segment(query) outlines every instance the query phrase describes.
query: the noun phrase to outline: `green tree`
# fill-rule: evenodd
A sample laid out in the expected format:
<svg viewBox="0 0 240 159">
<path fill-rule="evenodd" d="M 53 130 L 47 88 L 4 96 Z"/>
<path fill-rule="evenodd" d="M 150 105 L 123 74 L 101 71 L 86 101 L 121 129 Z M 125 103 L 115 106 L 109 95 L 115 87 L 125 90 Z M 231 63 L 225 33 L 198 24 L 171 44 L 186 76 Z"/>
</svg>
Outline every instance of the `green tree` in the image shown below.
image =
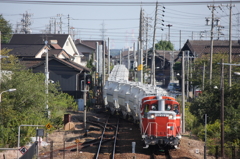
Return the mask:
<svg viewBox="0 0 240 159">
<path fill-rule="evenodd" d="M 63 93 L 59 89 L 59 84 L 57 83 L 55 84 L 49 83 L 49 92 L 47 97 L 45 90 L 45 75 L 42 73 L 32 73 L 31 70 L 22 69 L 22 68 L 16 57 L 11 55 L 7 58 L 2 59 L 4 63 L 3 64 L 1 69 L 11 71 L 13 72 L 6 74 L 4 73 L 1 83 L 1 87 L 0 92 L 7 90 L 11 88 L 16 88 L 16 91 L 12 92 L 7 92 L 2 94 L 2 100 L 0 110 L 1 125 L 0 128 L 0 146 L 2 147 L 7 144 L 11 147 L 16 146 L 17 141 L 18 127 L 23 124 L 36 125 L 45 125 L 50 122 L 54 127 L 59 128 L 60 118 L 63 119 L 63 116 L 69 107 L 73 108 L 77 108 L 76 104 L 73 98 L 67 94 Z M 21 130 L 21 145 L 25 144 L 28 141 L 30 137 L 35 135 L 35 128 L 29 127 L 22 127 Z M 48 106 L 51 113 L 50 118 L 46 118 L 46 106 L 48 100 Z M 8 52 L 7 50 L 3 50 L 4 53 Z"/>
<path fill-rule="evenodd" d="M 12 34 L 12 28 L 10 23 L 4 19 L 2 15 L 0 15 L 0 24 L 1 38 L 1 42 L 4 43 L 8 43 L 10 41 Z"/>
<path fill-rule="evenodd" d="M 212 126 L 208 126 L 208 137 L 211 138 L 210 141 L 215 141 L 220 142 L 215 138 L 217 138 L 216 134 L 219 134 L 220 129 L 215 129 L 220 121 L 221 99 L 220 85 L 221 71 L 221 59 L 224 59 L 224 62 L 227 63 L 228 55 L 223 53 L 219 53 L 213 55 L 212 83 L 210 85 L 209 78 L 209 56 L 204 56 L 200 59 L 196 59 L 193 66 L 195 71 L 192 72 L 193 77 L 189 80 L 196 86 L 202 88 L 203 84 L 202 77 L 203 64 L 205 63 L 205 68 L 204 89 L 198 98 L 195 98 L 191 103 L 189 110 L 193 116 L 194 115 L 197 118 L 199 125 L 203 125 L 204 121 L 203 115 L 208 114 L 208 124 Z M 224 110 L 225 118 L 224 122 L 225 128 L 225 137 L 226 143 L 235 144 L 240 141 L 240 135 L 236 132 L 240 131 L 239 126 L 240 128 L 240 118 L 238 114 L 240 113 L 240 101 L 239 97 L 240 95 L 239 88 L 240 90 L 240 85 L 239 81 L 240 77 L 233 75 L 232 79 L 232 87 L 229 87 L 228 82 L 228 66 L 225 66 L 224 69 Z M 240 67 L 232 67 L 233 71 L 231 72 L 239 72 Z M 215 85 L 219 88 L 214 89 Z M 234 64 L 238 61 L 233 61 Z M 198 129 L 197 127 L 194 129 Z"/>
<path fill-rule="evenodd" d="M 155 49 L 158 50 L 173 50 L 174 49 L 174 45 L 169 41 L 165 41 L 161 40 L 159 41 L 157 41 L 159 42 L 155 44 Z"/>
</svg>

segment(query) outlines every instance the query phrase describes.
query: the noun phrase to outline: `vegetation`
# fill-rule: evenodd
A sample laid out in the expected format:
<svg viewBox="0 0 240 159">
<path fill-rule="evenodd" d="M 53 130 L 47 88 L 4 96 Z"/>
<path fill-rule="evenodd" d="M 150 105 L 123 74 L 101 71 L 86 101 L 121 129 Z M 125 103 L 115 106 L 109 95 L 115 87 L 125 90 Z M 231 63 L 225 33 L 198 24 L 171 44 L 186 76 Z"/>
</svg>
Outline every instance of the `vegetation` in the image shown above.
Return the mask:
<svg viewBox="0 0 240 159">
<path fill-rule="evenodd" d="M 3 43 L 7 43 L 10 41 L 12 34 L 11 36 L 12 30 L 12 28 L 8 21 L 5 20 L 1 14 L 0 15 L 0 24 L 1 38 L 1 42 Z"/>
<path fill-rule="evenodd" d="M 7 146 L 12 147 L 17 146 L 17 141 L 18 127 L 23 124 L 32 125 L 47 125 L 45 124 L 50 123 L 57 129 L 62 126 L 63 116 L 65 112 L 68 108 L 77 108 L 76 104 L 72 97 L 67 94 L 63 93 L 59 90 L 59 85 L 55 84 L 49 83 L 49 92 L 47 97 L 45 90 L 45 77 L 43 73 L 33 73 L 29 70 L 23 69 L 24 68 L 18 61 L 16 57 L 7 54 L 10 50 L 2 50 L 2 55 L 7 55 L 8 58 L 2 58 L 2 70 L 7 70 L 9 74 L 3 73 L 2 75 L 1 86 L 0 91 L 2 92 L 9 89 L 16 88 L 16 91 L 12 92 L 5 92 L 1 94 L 2 100 L 0 107 L 0 147 L 4 147 Z M 29 141 L 29 137 L 36 135 L 36 131 L 34 127 L 22 127 L 20 132 L 21 136 L 21 145 L 25 144 Z M 47 100 L 50 113 L 50 118 L 46 118 L 47 114 L 46 108 Z"/>
<path fill-rule="evenodd" d="M 205 87 L 199 97 L 192 99 L 191 103 L 186 106 L 186 129 L 195 134 L 203 140 L 204 140 L 205 136 L 204 123 L 204 114 L 207 114 L 207 145 L 211 148 L 215 148 L 212 146 L 220 145 L 221 137 L 221 132 L 220 127 L 221 121 L 220 117 L 221 111 L 221 93 L 220 89 L 221 71 L 221 59 L 224 59 L 224 63 L 228 63 L 228 55 L 224 54 L 218 54 L 213 56 L 213 75 L 212 82 L 210 85 L 209 78 L 209 67 L 208 56 L 205 56 L 200 59 L 196 59 L 193 65 L 193 69 L 191 81 L 195 87 L 201 88 Z M 232 87 L 229 87 L 228 80 L 229 66 L 224 66 L 224 116 L 225 116 L 224 123 L 225 142 L 225 146 L 240 145 L 240 134 L 237 132 L 240 132 L 240 115 L 239 117 L 240 109 L 240 83 L 238 82 L 240 78 L 236 75 L 232 75 Z M 232 67 L 232 72 L 238 72 L 240 68 L 235 66 Z M 203 83 L 203 72 L 202 72 L 204 62 L 205 64 L 205 77 Z M 219 89 L 214 89 L 215 85 Z M 210 149 L 211 154 L 214 150 Z M 237 63 L 234 60 L 233 63 Z"/>
<path fill-rule="evenodd" d="M 161 40 L 159 41 L 157 41 L 159 42 L 155 44 L 155 49 L 158 50 L 173 50 L 174 49 L 174 45 L 169 41 L 165 41 Z"/>
</svg>

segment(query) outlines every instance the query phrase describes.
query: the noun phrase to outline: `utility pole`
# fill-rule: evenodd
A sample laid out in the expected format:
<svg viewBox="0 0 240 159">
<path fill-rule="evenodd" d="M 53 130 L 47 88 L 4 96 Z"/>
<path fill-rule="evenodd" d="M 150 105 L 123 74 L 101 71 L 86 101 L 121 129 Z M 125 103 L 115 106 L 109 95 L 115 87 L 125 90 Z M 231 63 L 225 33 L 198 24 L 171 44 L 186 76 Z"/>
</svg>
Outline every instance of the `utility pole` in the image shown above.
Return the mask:
<svg viewBox="0 0 240 159">
<path fill-rule="evenodd" d="M 134 80 L 136 83 L 136 70 L 135 69 L 138 65 L 137 66 L 136 56 L 135 43 L 133 43 L 133 51 L 134 61 L 133 65 L 134 71 Z"/>
<path fill-rule="evenodd" d="M 146 62 L 145 63 L 147 68 L 148 64 L 148 31 L 149 27 L 153 27 L 149 24 L 149 20 L 151 20 L 151 18 L 150 17 L 146 17 L 146 48 L 145 46 L 146 50 L 145 49 L 146 53 L 144 54 L 146 54 L 145 58 Z"/>
<path fill-rule="evenodd" d="M 212 12 L 211 10 L 212 14 L 212 18 L 211 21 L 212 19 L 211 24 L 211 40 L 210 55 L 210 68 L 209 75 L 210 85 L 212 82 L 212 68 L 213 54 L 213 35 L 214 21 L 214 11 L 216 7 L 217 6 L 212 5 L 214 6 L 210 6 L 210 4 L 208 7 L 209 9 L 212 8 Z M 209 19 L 206 19 L 208 25 L 208 23 Z"/>
<path fill-rule="evenodd" d="M 99 45 L 97 41 L 96 44 L 96 72 L 99 72 L 98 66 L 99 60 Z"/>
<path fill-rule="evenodd" d="M 182 51 L 182 133 L 185 133 L 185 51 Z"/>
<path fill-rule="evenodd" d="M 108 37 L 108 77 L 110 74 L 110 41 Z"/>
<path fill-rule="evenodd" d="M 127 67 L 129 71 L 130 69 L 130 51 L 128 47 L 128 54 Z"/>
<path fill-rule="evenodd" d="M 229 63 L 232 63 L 232 40 L 231 36 L 232 32 L 232 2 L 229 7 Z M 231 77 L 232 75 L 231 70 L 232 72 L 232 67 L 233 66 L 229 65 L 229 86 L 230 88 L 232 84 L 231 80 L 232 81 Z"/>
<path fill-rule="evenodd" d="M 86 85 L 87 87 L 86 83 L 86 79 L 85 81 L 86 77 L 86 72 L 84 72 L 84 82 L 83 82 L 84 84 L 83 88 L 84 86 L 84 90 L 81 91 L 85 94 L 83 94 L 84 102 L 84 130 L 86 131 L 87 130 L 86 121 L 86 99 L 87 93 L 86 95 L 87 91 Z"/>
<path fill-rule="evenodd" d="M 202 92 L 204 90 L 204 86 L 205 78 L 205 61 L 203 64 L 203 70 L 202 83 Z"/>
<path fill-rule="evenodd" d="M 103 50 L 102 59 L 103 57 L 102 62 L 102 76 L 103 74 L 102 83 L 102 89 L 105 84 L 105 72 L 106 74 L 105 67 L 105 48 L 106 44 L 104 40 L 103 41 Z"/>
<path fill-rule="evenodd" d="M 122 62 L 122 51 L 120 49 L 119 58 L 119 63 L 121 66 Z"/>
<path fill-rule="evenodd" d="M 70 18 L 68 13 L 68 34 L 70 34 Z"/>
<path fill-rule="evenodd" d="M 61 20 L 62 14 L 57 14 L 57 15 L 60 19 L 59 26 L 60 30 L 60 34 L 62 34 L 62 18 Z"/>
<path fill-rule="evenodd" d="M 170 27 L 171 27 L 173 26 L 169 24 L 165 26 L 169 27 L 168 28 L 168 41 L 170 41 Z"/>
<path fill-rule="evenodd" d="M 223 61 L 224 61 L 222 58 L 221 65 L 221 87 L 220 85 L 221 89 L 220 87 L 221 93 L 221 155 L 223 159 L 225 157 L 224 152 L 224 66 Z"/>
<path fill-rule="evenodd" d="M 142 83 L 143 83 L 143 32 L 144 28 L 143 24 L 144 26 L 143 20 L 144 22 L 143 10 L 141 7 L 140 14 L 140 21 L 139 28 L 140 26 L 139 33 L 139 41 L 138 45 L 139 43 L 138 48 L 138 73 L 137 71 L 138 81 Z"/>
<path fill-rule="evenodd" d="M 156 30 L 157 16 L 158 6 L 158 2 L 156 2 L 155 17 L 154 22 L 153 37 L 153 47 L 152 51 L 153 49 L 152 58 L 152 72 L 151 70 L 152 74 L 151 83 L 154 87 L 156 85 L 155 80 L 155 42 Z"/>
<path fill-rule="evenodd" d="M 180 37 L 179 42 L 180 40 L 179 45 L 179 51 L 181 47 L 181 29 L 180 31 Z"/>
</svg>

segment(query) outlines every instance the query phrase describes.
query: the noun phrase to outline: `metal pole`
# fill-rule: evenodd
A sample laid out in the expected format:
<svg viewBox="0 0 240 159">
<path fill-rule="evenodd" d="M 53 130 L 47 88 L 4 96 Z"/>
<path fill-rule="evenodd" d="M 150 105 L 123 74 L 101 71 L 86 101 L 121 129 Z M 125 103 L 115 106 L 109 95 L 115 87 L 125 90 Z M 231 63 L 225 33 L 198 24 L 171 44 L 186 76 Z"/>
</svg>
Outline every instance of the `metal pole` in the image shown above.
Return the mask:
<svg viewBox="0 0 240 159">
<path fill-rule="evenodd" d="M 209 70 L 210 75 L 209 73 L 210 85 L 212 82 L 212 68 L 213 54 L 213 33 L 214 21 L 213 23 L 214 19 L 214 14 L 215 6 L 213 6 L 212 9 L 212 16 L 211 31 L 211 41 L 210 56 L 210 72 Z"/>
<path fill-rule="evenodd" d="M 108 37 L 108 77 L 110 74 L 110 41 Z"/>
<path fill-rule="evenodd" d="M 185 65 L 184 63 L 185 59 L 184 61 L 185 55 L 185 51 L 183 51 L 182 54 L 182 133 L 185 133 L 185 69 L 184 65 Z"/>
<path fill-rule="evenodd" d="M 128 55 L 127 66 L 128 70 L 130 70 L 130 51 L 128 47 L 128 53 L 127 51 Z"/>
<path fill-rule="evenodd" d="M 206 159 L 206 155 L 207 143 L 207 114 L 205 114 L 205 139 L 204 152 L 204 159 Z"/>
<path fill-rule="evenodd" d="M 187 83 L 186 90 L 187 88 L 186 92 L 187 96 L 186 94 L 187 101 L 189 97 L 189 55 L 190 51 L 187 51 L 187 76 L 186 85 Z"/>
<path fill-rule="evenodd" d="M 2 74 L 2 70 L 1 66 L 2 64 L 1 60 L 2 56 L 1 51 L 1 30 L 0 32 L 0 91 L 1 89 Z"/>
<path fill-rule="evenodd" d="M 84 91 L 83 89 L 84 95 L 83 93 L 84 101 L 84 129 L 86 132 L 86 91 L 87 93 L 86 88 L 86 72 L 84 72 Z"/>
<path fill-rule="evenodd" d="M 152 58 L 152 79 L 151 83 L 154 87 L 156 85 L 155 82 L 155 42 L 156 30 L 157 16 L 158 6 L 158 2 L 156 2 L 155 17 L 154 24 L 153 39 L 153 51 L 152 55 L 153 53 Z"/>
<path fill-rule="evenodd" d="M 224 156 L 224 68 L 223 61 L 224 61 L 222 58 L 221 67 L 221 155 L 224 159 L 225 154 Z"/>
<path fill-rule="evenodd" d="M 122 62 L 122 56 L 121 58 L 122 54 L 122 51 L 120 49 L 119 59 L 120 57 L 119 61 L 120 61 L 119 63 L 121 66 Z"/>
<path fill-rule="evenodd" d="M 205 63 L 204 61 L 203 67 L 203 71 L 202 84 L 202 92 L 204 90 L 204 86 L 205 78 Z"/>
<path fill-rule="evenodd" d="M 106 85 L 105 84 L 105 73 L 106 75 L 105 66 L 105 51 L 106 43 L 107 42 L 103 41 L 103 47 L 102 60 L 102 77 L 103 75 L 102 82 L 102 86 Z"/>
<path fill-rule="evenodd" d="M 230 6 L 229 10 L 230 8 L 229 19 L 229 63 L 233 62 L 232 61 L 232 41 L 231 36 L 232 32 L 231 34 L 232 28 L 232 4 L 231 2 Z M 231 83 L 232 79 L 231 81 L 231 73 L 232 67 L 233 66 L 229 65 L 229 86 L 230 88 L 232 84 Z"/>
<path fill-rule="evenodd" d="M 48 49 L 47 48 L 45 49 L 46 53 L 45 51 L 46 55 L 45 68 L 45 83 L 46 89 L 45 87 L 46 91 L 45 89 L 46 95 L 46 108 L 47 118 L 49 118 L 48 107 L 48 82 L 49 78 L 48 65 Z M 47 40 L 45 43 L 47 47 Z"/>
<path fill-rule="evenodd" d="M 98 42 L 96 42 L 96 63 L 97 61 L 96 68 L 96 72 L 99 72 L 98 66 L 99 60 L 99 47 L 98 49 L 99 45 L 98 47 Z"/>
</svg>

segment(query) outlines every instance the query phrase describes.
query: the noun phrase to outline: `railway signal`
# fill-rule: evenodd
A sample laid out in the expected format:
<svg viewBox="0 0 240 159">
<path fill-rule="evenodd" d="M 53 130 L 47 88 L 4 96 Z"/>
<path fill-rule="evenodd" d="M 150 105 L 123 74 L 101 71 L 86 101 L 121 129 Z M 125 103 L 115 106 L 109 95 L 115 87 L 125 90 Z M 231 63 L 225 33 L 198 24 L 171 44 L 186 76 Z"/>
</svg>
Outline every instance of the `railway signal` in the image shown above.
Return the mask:
<svg viewBox="0 0 240 159">
<path fill-rule="evenodd" d="M 86 75 L 85 80 L 86 85 L 92 85 L 92 76 L 90 75 Z"/>
</svg>

